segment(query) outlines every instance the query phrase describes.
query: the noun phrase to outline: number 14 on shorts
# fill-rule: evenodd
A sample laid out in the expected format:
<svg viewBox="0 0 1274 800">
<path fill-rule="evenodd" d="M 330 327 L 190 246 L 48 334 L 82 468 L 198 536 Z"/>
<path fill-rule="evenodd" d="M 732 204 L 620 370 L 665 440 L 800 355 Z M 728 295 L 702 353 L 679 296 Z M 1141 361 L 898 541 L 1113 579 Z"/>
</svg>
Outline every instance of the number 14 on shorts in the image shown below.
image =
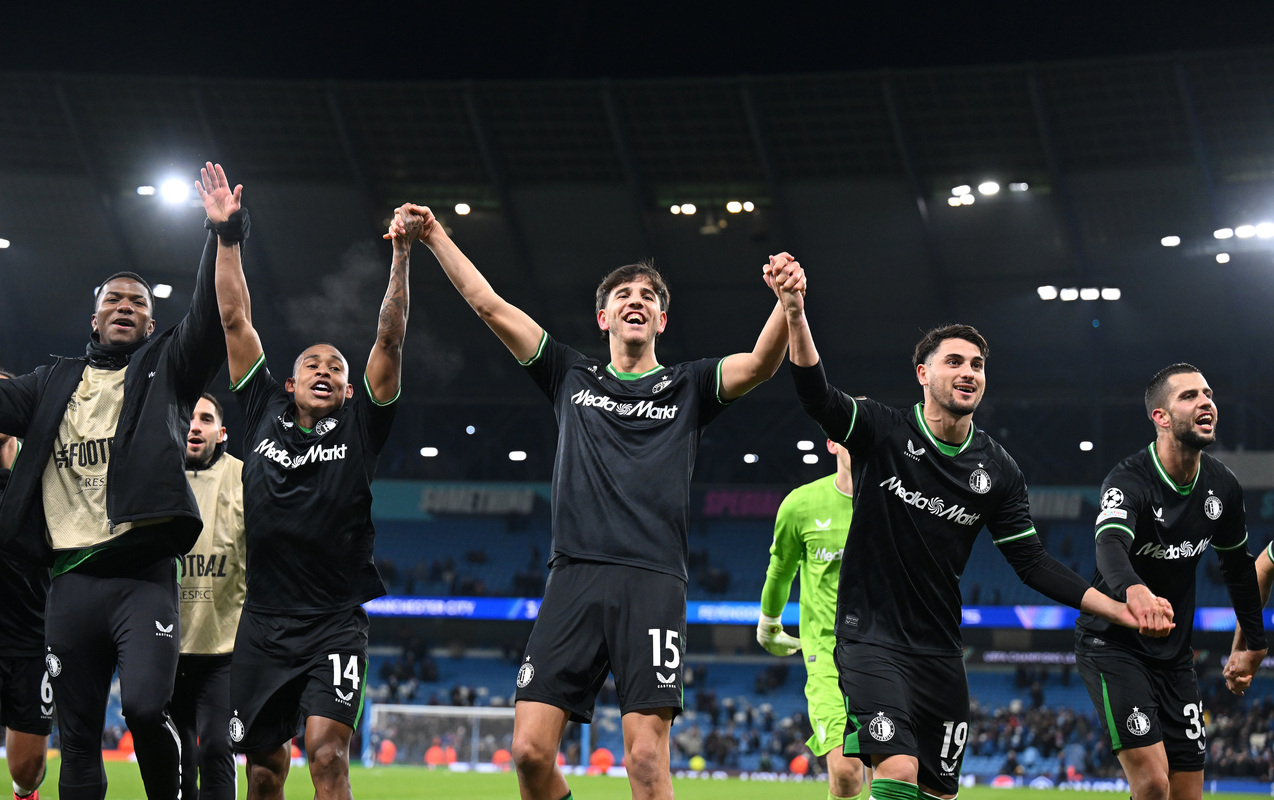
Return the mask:
<svg viewBox="0 0 1274 800">
<path fill-rule="evenodd" d="M 332 681 L 338 700 L 346 705 L 350 705 L 359 688 L 360 682 L 359 660 L 357 655 L 349 655 L 344 669 L 341 668 L 341 654 L 334 653 L 327 656 L 332 665 Z M 342 682 L 347 678 L 352 689 L 347 693 L 342 691 Z"/>
</svg>

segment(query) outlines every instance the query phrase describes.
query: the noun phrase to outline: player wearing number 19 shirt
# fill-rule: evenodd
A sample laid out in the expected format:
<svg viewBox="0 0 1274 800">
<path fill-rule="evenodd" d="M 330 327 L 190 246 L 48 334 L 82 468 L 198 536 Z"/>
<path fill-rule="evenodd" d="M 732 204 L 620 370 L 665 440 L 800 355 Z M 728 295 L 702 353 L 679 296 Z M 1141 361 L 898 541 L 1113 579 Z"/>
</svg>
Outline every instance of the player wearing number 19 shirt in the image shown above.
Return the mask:
<svg viewBox="0 0 1274 800">
<path fill-rule="evenodd" d="M 1058 601 L 1136 626 L 1125 606 L 1099 593 L 1043 550 L 1030 520 L 1025 480 L 1016 464 L 1003 448 L 971 423 L 985 388 L 986 341 L 973 327 L 957 325 L 931 330 L 917 346 L 913 361 L 925 400 L 908 409 L 893 409 L 868 399 L 850 397 L 828 385 L 805 318 L 803 292 L 793 291 L 791 265 L 775 262 L 767 269 L 767 280 L 776 290 L 786 311 L 794 379 L 801 404 L 831 440 L 843 443 L 862 472 L 856 483 L 855 507 L 843 555 L 837 611 L 835 657 L 848 715 L 843 753 L 858 756 L 874 768 L 871 796 L 880 800 L 915 800 L 920 796 L 955 797 L 968 730 L 968 688 L 962 660 L 960 578 L 976 538 L 983 526 L 1025 583 Z"/>
<path fill-rule="evenodd" d="M 232 386 L 244 409 L 243 486 L 247 592 L 232 655 L 230 737 L 236 750 L 246 754 L 250 798 L 282 798 L 290 760 L 289 741 L 303 730 L 311 777 L 319 800 L 350 799 L 348 748 L 361 711 L 367 665 L 368 617 L 361 604 L 385 593 L 372 558 L 371 486 L 380 452 L 388 437 L 400 388 L 400 365 L 407 318 L 410 238 L 395 241 L 388 287 L 381 307 L 377 335 L 363 375 L 351 380 L 346 358 L 330 343 L 307 347 L 291 366 L 292 374 L 280 385 L 267 370 L 261 343 L 251 320 L 250 303 L 238 245 L 219 241 L 217 291 Z M 232 211 L 238 208 L 241 186 L 231 192 L 221 170 L 208 164 L 199 190 Z"/>
<path fill-rule="evenodd" d="M 1157 441 L 1120 462 L 1105 479 L 1096 524 L 1097 569 L 1092 585 L 1109 596 L 1126 599 L 1131 609 L 1160 597 L 1168 599 L 1176 613 L 1177 625 L 1167 638 L 1148 640 L 1085 614 L 1076 629 L 1076 663 L 1129 782 L 1133 800 L 1170 796 L 1175 800 L 1201 798 L 1207 747 L 1201 697 L 1193 665 L 1192 635 L 1197 567 L 1208 548 L 1216 552 L 1243 637 L 1235 646 L 1226 669 L 1227 679 L 1250 678 L 1265 655 L 1265 639 L 1260 610 L 1262 604 L 1253 557 L 1249 554 L 1242 490 L 1231 470 L 1202 450 L 1216 440 L 1217 409 L 1209 385 L 1194 366 L 1176 363 L 1158 372 L 1145 391 L 1146 412 L 1157 428 Z"/>
<path fill-rule="evenodd" d="M 552 501 L 553 541 L 549 582 L 519 672 L 512 751 L 523 799 L 558 800 L 571 795 L 555 757 L 567 721 L 588 719 L 607 672 L 614 672 L 621 707 L 626 766 L 634 798 L 672 798 L 669 742 L 672 720 L 681 708 L 682 653 L 684 646 L 689 483 L 701 430 L 731 402 L 776 372 L 787 340 L 780 308 L 776 305 L 752 352 L 664 367 L 655 359 L 654 344 L 667 321 L 668 291 L 656 269 L 644 264 L 624 266 L 605 277 L 596 294 L 596 320 L 609 345 L 610 362 L 589 358 L 554 340 L 524 312 L 501 298 L 424 207 L 404 206 L 399 214 L 425 220 L 420 236 L 463 297 L 522 364 L 553 405 L 559 428 Z"/>
</svg>

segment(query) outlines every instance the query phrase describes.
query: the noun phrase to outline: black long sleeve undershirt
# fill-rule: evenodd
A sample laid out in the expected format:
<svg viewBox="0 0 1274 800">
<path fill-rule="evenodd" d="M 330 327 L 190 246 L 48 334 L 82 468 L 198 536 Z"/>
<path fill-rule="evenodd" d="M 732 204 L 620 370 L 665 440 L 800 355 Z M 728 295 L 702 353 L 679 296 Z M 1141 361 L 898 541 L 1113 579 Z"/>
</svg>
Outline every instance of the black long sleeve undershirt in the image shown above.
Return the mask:
<svg viewBox="0 0 1274 800">
<path fill-rule="evenodd" d="M 1001 545 L 1000 550 L 1021 580 L 1027 585 L 1055 601 L 1079 609 L 1084 595 L 1090 587 L 1090 583 L 1061 563 L 1046 551 L 1036 535 Z"/>
<path fill-rule="evenodd" d="M 1119 530 L 1106 530 L 1096 539 L 1096 565 L 1105 583 L 1115 594 L 1116 599 L 1125 601 L 1128 587 L 1145 584 L 1132 566 L 1129 554 L 1133 538 Z"/>
<path fill-rule="evenodd" d="M 1245 545 L 1224 551 L 1217 550 L 1221 572 L 1248 650 L 1262 650 L 1267 648 L 1262 619 L 1262 603 L 1255 568 L 1255 560 Z"/>
</svg>

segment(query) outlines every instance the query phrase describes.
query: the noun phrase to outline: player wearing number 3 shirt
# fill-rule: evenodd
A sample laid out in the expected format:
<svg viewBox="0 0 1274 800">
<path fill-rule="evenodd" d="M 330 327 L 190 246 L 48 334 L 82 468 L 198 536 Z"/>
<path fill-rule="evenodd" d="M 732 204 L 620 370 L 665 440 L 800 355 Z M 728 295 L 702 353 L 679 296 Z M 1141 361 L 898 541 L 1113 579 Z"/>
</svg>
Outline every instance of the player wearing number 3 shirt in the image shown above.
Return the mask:
<svg viewBox="0 0 1274 800">
<path fill-rule="evenodd" d="M 250 303 L 238 245 L 219 241 L 217 295 L 226 336 L 231 385 L 243 408 L 245 436 L 243 482 L 247 591 L 232 656 L 230 737 L 236 750 L 246 754 L 250 798 L 281 798 L 290 762 L 289 740 L 303 731 L 310 771 L 318 800 L 351 798 L 348 759 L 352 733 L 361 713 L 367 665 L 368 617 L 360 604 L 384 594 L 384 586 L 372 560 L 371 485 L 379 456 L 389 434 L 400 389 L 400 361 L 407 316 L 409 239 L 397 240 L 376 338 L 363 375 L 352 377 L 345 357 L 331 344 L 313 344 L 290 365 L 291 375 L 281 384 L 267 371 L 261 343 L 251 320 Z M 203 176 L 209 192 L 225 196 L 228 206 L 238 206 L 240 188 L 231 193 L 223 173 L 209 164 Z"/>
<path fill-rule="evenodd" d="M 848 715 L 843 754 L 856 755 L 874 768 L 871 796 L 880 800 L 915 800 L 920 796 L 955 797 L 968 731 L 969 705 L 959 629 L 961 614 L 959 579 L 983 526 L 1024 582 L 1055 600 L 1137 627 L 1126 607 L 1095 590 L 1043 550 L 1030 520 L 1026 484 L 1018 466 L 1002 447 L 971 423 L 985 388 L 986 340 L 970 326 L 952 325 L 930 331 L 917 346 L 912 361 L 925 398 L 910 409 L 894 409 L 865 398 L 854 399 L 828 385 L 805 318 L 803 292 L 794 289 L 791 265 L 775 262 L 766 275 L 786 309 L 793 374 L 801 404 L 832 441 L 843 443 L 862 472 L 856 483 L 855 506 L 842 560 L 837 611 L 835 659 Z"/>
<path fill-rule="evenodd" d="M 1126 600 L 1130 608 L 1151 604 L 1157 596 L 1168 599 L 1176 613 L 1176 626 L 1167 638 L 1148 640 L 1084 614 L 1076 630 L 1076 663 L 1128 780 L 1134 800 L 1170 793 L 1172 800 L 1201 798 L 1207 747 L 1201 698 L 1193 665 L 1192 637 L 1197 566 L 1208 549 L 1216 551 L 1243 637 L 1230 655 L 1226 678 L 1248 682 L 1266 653 L 1260 610 L 1262 603 L 1252 556 L 1248 550 L 1242 489 L 1229 469 L 1202 450 L 1215 441 L 1217 414 L 1210 387 L 1194 366 L 1176 363 L 1157 373 L 1145 392 L 1146 411 L 1157 429 L 1156 441 L 1118 464 L 1104 481 L 1096 529 L 1097 570 L 1092 585 L 1107 595 Z"/>
</svg>

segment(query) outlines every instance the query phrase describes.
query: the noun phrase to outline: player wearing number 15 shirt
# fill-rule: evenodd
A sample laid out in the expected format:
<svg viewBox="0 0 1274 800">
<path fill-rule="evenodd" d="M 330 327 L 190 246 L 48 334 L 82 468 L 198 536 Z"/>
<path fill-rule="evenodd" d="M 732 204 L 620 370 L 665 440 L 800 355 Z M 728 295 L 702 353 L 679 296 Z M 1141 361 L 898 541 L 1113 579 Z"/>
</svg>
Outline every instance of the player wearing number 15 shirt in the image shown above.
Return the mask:
<svg viewBox="0 0 1274 800">
<path fill-rule="evenodd" d="M 1215 550 L 1243 637 L 1233 649 L 1225 672 L 1228 678 L 1250 680 L 1265 654 L 1265 637 L 1260 612 L 1262 601 L 1253 558 L 1249 552 L 1242 489 L 1230 469 L 1202 450 L 1215 441 L 1218 412 L 1210 386 L 1194 366 L 1176 363 L 1158 372 L 1145 391 L 1145 411 L 1158 430 L 1155 442 L 1121 461 L 1105 479 L 1096 524 L 1096 572 L 1092 586 L 1135 607 L 1152 602 L 1156 596 L 1168 599 L 1175 611 L 1176 626 L 1166 638 L 1150 640 L 1110 626 L 1104 620 L 1082 616 L 1076 630 L 1076 663 L 1129 782 L 1133 798 L 1151 797 L 1163 787 L 1177 800 L 1201 797 L 1207 748 L 1201 697 L 1193 665 L 1192 636 L 1197 568 L 1207 549 Z"/>
<path fill-rule="evenodd" d="M 1019 467 L 1000 445 L 974 426 L 971 419 L 985 391 L 988 343 L 972 326 L 954 325 L 932 330 L 917 344 L 912 361 L 924 401 L 904 410 L 844 394 L 828 384 L 805 317 L 804 293 L 792 290 L 790 264 L 772 263 L 766 276 L 783 303 L 789 327 L 789 351 L 799 402 L 832 441 L 843 443 L 862 472 L 856 483 L 855 506 L 842 561 L 837 609 L 835 658 L 848 714 L 843 754 L 856 755 L 875 769 L 870 793 L 878 800 L 915 800 L 919 794 L 952 798 L 958 791 L 960 767 L 968 734 L 969 704 L 959 628 L 961 613 L 959 579 L 983 526 L 1023 581 L 1056 601 L 1091 610 L 1127 625 L 1137 626 L 1125 606 L 1101 594 L 1043 550 L 1030 519 L 1026 485 Z"/>
</svg>

